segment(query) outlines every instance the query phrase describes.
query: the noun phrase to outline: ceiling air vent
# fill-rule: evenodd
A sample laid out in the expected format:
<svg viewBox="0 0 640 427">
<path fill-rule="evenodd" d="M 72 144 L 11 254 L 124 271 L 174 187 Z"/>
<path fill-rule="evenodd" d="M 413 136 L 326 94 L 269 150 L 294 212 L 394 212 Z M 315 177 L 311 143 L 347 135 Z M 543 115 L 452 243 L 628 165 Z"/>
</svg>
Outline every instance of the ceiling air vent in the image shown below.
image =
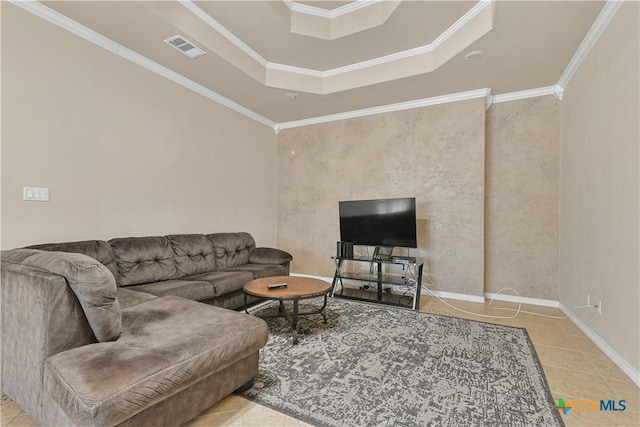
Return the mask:
<svg viewBox="0 0 640 427">
<path fill-rule="evenodd" d="M 192 59 L 194 59 L 207 53 L 205 51 L 197 47 L 192 43 L 181 36 L 177 35 L 165 40 L 164 41 L 185 55 Z"/>
</svg>

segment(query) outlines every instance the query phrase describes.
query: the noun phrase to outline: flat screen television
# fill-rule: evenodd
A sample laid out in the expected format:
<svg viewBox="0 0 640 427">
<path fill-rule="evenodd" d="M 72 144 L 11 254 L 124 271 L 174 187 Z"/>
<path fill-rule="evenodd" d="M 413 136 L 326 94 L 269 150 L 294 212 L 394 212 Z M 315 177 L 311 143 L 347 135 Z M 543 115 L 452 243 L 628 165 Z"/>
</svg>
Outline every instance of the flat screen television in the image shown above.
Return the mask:
<svg viewBox="0 0 640 427">
<path fill-rule="evenodd" d="M 416 198 L 395 198 L 391 199 L 339 201 L 340 236 L 342 241 L 351 242 L 355 245 L 386 247 L 396 247 L 417 248 L 416 217 Z"/>
</svg>

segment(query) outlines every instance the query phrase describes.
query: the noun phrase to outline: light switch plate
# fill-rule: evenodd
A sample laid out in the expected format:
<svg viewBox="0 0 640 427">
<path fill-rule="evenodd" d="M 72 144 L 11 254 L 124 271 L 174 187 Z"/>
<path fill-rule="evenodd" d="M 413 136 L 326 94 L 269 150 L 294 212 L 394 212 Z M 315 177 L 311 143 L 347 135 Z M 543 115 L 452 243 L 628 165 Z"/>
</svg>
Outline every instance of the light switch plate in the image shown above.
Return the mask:
<svg viewBox="0 0 640 427">
<path fill-rule="evenodd" d="M 28 201 L 49 201 L 49 188 L 29 187 L 23 187 L 23 200 Z"/>
</svg>

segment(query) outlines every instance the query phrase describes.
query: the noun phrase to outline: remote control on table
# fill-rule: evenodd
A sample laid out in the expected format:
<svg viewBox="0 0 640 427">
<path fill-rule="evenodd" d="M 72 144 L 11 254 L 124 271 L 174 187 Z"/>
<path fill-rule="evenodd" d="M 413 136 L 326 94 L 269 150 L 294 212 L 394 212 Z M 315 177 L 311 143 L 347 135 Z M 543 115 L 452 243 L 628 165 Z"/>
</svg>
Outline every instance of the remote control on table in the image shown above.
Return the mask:
<svg viewBox="0 0 640 427">
<path fill-rule="evenodd" d="M 287 287 L 287 283 L 278 283 L 276 284 L 269 285 L 268 284 L 267 289 L 270 290 L 276 289 L 283 288 Z"/>
</svg>

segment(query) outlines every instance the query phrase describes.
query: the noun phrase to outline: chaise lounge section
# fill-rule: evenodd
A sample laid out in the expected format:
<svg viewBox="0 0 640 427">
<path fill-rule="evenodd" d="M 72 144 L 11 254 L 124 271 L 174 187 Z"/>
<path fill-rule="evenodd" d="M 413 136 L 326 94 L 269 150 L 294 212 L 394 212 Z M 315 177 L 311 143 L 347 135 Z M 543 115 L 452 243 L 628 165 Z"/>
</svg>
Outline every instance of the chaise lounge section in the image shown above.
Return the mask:
<svg viewBox="0 0 640 427">
<path fill-rule="evenodd" d="M 242 305 L 242 286 L 253 278 L 288 273 L 291 256 L 285 252 L 270 248 L 256 248 L 252 237 L 246 233 L 222 233 L 211 235 L 179 235 L 62 243 L 2 251 L 3 338 L 2 343 L 2 389 L 41 425 L 139 425 L 178 426 L 191 419 L 235 390 L 251 382 L 258 372 L 258 354 L 269 336 L 264 320 L 221 307 L 236 308 Z"/>
</svg>

